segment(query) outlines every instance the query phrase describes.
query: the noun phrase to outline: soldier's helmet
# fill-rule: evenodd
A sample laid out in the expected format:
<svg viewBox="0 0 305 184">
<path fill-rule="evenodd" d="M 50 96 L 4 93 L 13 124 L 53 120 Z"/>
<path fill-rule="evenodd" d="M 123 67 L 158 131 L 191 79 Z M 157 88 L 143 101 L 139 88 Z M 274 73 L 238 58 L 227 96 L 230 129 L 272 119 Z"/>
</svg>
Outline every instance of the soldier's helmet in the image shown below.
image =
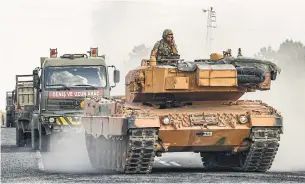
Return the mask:
<svg viewBox="0 0 305 184">
<path fill-rule="evenodd" d="M 163 32 L 162 38 L 165 39 L 167 39 L 165 38 L 169 35 L 173 35 L 173 31 L 169 29 L 165 29 Z"/>
</svg>

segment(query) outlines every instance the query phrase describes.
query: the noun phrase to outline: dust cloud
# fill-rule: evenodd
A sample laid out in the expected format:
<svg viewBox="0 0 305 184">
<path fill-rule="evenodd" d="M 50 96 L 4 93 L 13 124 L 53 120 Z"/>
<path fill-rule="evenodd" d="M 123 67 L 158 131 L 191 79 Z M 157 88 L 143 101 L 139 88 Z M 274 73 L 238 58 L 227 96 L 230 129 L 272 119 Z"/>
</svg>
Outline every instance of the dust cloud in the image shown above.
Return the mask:
<svg viewBox="0 0 305 184">
<path fill-rule="evenodd" d="M 97 171 L 91 166 L 90 161 L 88 157 L 85 141 L 85 137 L 84 133 L 72 133 L 70 134 L 66 134 L 62 137 L 59 135 L 53 134 L 51 137 L 51 148 L 50 152 L 41 152 L 41 160 L 43 167 L 44 171 L 52 173 L 93 173 Z"/>
<path fill-rule="evenodd" d="M 304 115 L 305 95 L 305 62 L 302 64 L 296 64 L 292 61 L 286 61 L 278 64 L 283 71 L 277 76 L 277 80 L 273 81 L 272 82 L 270 91 L 251 93 L 246 94 L 242 99 L 260 99 L 280 111 L 283 117 L 284 133 L 281 135 L 280 146 L 271 169 L 280 171 L 305 170 L 305 162 L 304 155 L 305 149 L 304 145 L 305 136 L 304 132 L 305 128 Z"/>
</svg>

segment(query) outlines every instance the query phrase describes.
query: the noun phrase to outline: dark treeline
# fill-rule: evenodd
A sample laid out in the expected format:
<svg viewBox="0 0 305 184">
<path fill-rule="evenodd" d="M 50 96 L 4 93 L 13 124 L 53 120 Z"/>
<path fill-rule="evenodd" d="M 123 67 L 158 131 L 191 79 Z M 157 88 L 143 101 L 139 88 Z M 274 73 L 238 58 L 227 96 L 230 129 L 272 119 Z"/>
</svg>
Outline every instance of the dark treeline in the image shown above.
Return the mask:
<svg viewBox="0 0 305 184">
<path fill-rule="evenodd" d="M 304 68 L 305 64 L 305 46 L 300 42 L 286 39 L 286 40 L 281 43 L 278 49 L 279 50 L 275 50 L 269 46 L 261 48 L 260 50 L 255 56 L 259 58 L 270 60 L 277 62 L 280 66 L 286 66 L 288 61 L 290 64 L 295 65 L 302 65 L 300 66 Z"/>
</svg>

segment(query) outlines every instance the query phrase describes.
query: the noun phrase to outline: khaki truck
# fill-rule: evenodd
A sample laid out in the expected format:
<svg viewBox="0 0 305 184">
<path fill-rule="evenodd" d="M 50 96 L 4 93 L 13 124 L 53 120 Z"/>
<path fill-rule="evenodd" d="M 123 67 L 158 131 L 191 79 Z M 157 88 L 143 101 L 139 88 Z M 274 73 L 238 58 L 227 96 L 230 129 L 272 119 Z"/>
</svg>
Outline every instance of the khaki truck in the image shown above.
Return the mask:
<svg viewBox="0 0 305 184">
<path fill-rule="evenodd" d="M 153 166 L 154 158 L 168 152 L 194 152 L 199 153 L 204 169 L 228 168 L 249 172 L 264 172 L 270 169 L 277 152 L 279 145 L 280 136 L 283 132 L 283 117 L 275 108 L 259 100 L 254 101 L 248 100 L 239 100 L 245 93 L 271 90 L 271 81 L 276 80 L 277 73 L 281 71 L 273 62 L 265 61 L 241 56 L 233 57 L 230 53 L 224 52 L 225 54 L 213 53 L 210 58 L 191 61 L 183 61 L 178 54 L 172 59 L 157 60 L 153 56 L 150 60 L 143 59 L 140 66 L 128 72 L 125 78 L 125 98 L 114 99 L 98 98 L 86 98 L 82 120 L 85 130 L 87 150 L 92 166 L 96 168 L 117 171 L 124 173 L 150 173 Z"/>
<path fill-rule="evenodd" d="M 31 147 L 31 123 L 32 115 L 34 108 L 35 100 L 35 96 L 33 82 L 33 75 L 16 75 L 16 82 L 15 89 L 13 92 L 13 101 L 15 113 L 16 137 L 16 145 L 19 147 L 28 146 L 26 147 Z"/>
</svg>

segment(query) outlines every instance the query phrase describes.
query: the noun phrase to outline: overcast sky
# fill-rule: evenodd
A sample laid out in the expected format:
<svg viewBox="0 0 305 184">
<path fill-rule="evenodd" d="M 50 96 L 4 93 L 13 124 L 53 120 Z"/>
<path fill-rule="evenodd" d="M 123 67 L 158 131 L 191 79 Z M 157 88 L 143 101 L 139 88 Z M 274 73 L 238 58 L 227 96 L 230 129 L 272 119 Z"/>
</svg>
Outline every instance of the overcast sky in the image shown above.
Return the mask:
<svg viewBox="0 0 305 184">
<path fill-rule="evenodd" d="M 270 45 L 277 48 L 282 40 L 289 38 L 305 42 L 305 0 L 299 0 L 225 0 L 215 0 L 211 1 L 193 0 L 183 1 L 179 0 L 137 1 L 114 1 L 82 0 L 12 0 L 6 1 L 2 0 L 0 8 L 0 52 L 2 65 L 0 74 L 2 80 L 0 92 L 1 96 L 0 109 L 5 107 L 5 91 L 13 90 L 16 74 L 31 74 L 33 69 L 39 65 L 39 56 L 48 56 L 50 48 L 58 47 L 59 54 L 72 52 L 77 53 L 84 53 L 92 46 L 98 46 L 100 54 L 106 54 L 108 63 L 115 64 L 123 71 L 122 64 L 124 60 L 128 60 L 128 54 L 135 45 L 143 43 L 151 47 L 161 36 L 163 30 L 169 28 L 173 30 L 179 51 L 183 58 L 190 59 L 204 57 L 206 30 L 206 21 L 207 15 L 203 13 L 201 9 L 213 6 L 216 11 L 218 28 L 213 31 L 214 40 L 213 51 L 221 51 L 231 47 L 235 55 L 238 47 L 243 48 L 243 53 L 251 56 L 258 51 L 260 47 Z M 122 82 L 113 92 L 118 93 L 122 91 L 124 76 L 120 77 Z"/>
</svg>

